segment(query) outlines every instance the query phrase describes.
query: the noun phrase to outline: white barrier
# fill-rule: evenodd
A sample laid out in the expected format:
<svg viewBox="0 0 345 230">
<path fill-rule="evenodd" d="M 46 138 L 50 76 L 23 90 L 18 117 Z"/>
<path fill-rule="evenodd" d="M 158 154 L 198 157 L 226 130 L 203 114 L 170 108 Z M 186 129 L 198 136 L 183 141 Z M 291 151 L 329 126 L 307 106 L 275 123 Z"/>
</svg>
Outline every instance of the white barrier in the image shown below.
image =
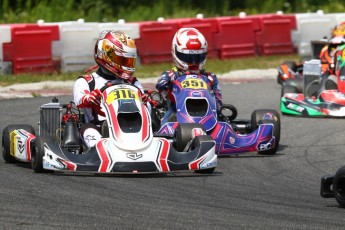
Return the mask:
<svg viewBox="0 0 345 230">
<path fill-rule="evenodd" d="M 292 41 L 294 45 L 298 48 L 298 54 L 301 56 L 311 56 L 312 52 L 311 47 L 311 40 L 317 40 L 325 38 L 330 38 L 331 30 L 334 26 L 334 24 L 330 18 L 328 18 L 321 14 L 313 13 L 309 13 L 307 14 L 295 14 L 296 18 L 297 30 L 292 32 Z"/>
<path fill-rule="evenodd" d="M 136 39 L 140 38 L 139 25 L 139 23 L 125 23 L 125 21 L 123 20 L 119 20 L 118 23 L 100 23 L 98 24 L 99 32 L 106 30 L 118 30 L 123 32 L 130 36 L 132 39 Z"/>
<path fill-rule="evenodd" d="M 52 51 L 54 59 L 61 59 L 61 71 L 65 72 L 82 71 L 87 69 L 95 64 L 94 59 L 94 53 L 95 43 L 101 31 L 108 30 L 120 30 L 126 33 L 130 36 L 135 39 L 139 38 L 139 23 L 125 23 L 123 19 L 116 23 L 107 23 L 85 22 L 82 18 L 77 21 L 73 21 L 54 23 L 47 23 L 50 24 L 59 25 L 60 41 L 53 43 Z"/>
<path fill-rule="evenodd" d="M 297 30 L 292 32 L 292 41 L 294 46 L 298 48 L 298 54 L 303 57 L 304 56 L 312 56 L 311 42 L 316 40 L 329 39 L 331 35 L 332 29 L 337 25 L 345 21 L 345 14 L 324 14 L 321 10 L 315 13 L 295 14 L 296 18 Z"/>
<path fill-rule="evenodd" d="M 11 38 L 11 30 L 10 26 L 6 25 L 1 25 L 0 28 L 0 73 L 3 74 L 8 74 L 12 73 L 12 63 L 10 62 L 4 62 L 3 45 L 3 43 L 10 43 L 12 39 Z"/>
</svg>

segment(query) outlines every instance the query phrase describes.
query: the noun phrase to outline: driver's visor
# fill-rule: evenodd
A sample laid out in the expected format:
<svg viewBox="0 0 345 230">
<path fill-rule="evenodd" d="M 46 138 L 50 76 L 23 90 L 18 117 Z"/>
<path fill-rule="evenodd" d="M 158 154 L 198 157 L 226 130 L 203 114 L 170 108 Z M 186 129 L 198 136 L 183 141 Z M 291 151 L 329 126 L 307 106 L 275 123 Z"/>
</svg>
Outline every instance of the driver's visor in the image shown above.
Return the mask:
<svg viewBox="0 0 345 230">
<path fill-rule="evenodd" d="M 129 68 L 135 68 L 136 60 L 136 58 L 132 57 L 128 57 L 120 56 L 114 53 L 111 55 L 109 55 L 110 60 L 120 66 L 126 67 Z"/>
<path fill-rule="evenodd" d="M 180 52 L 175 48 L 175 53 L 177 57 L 177 58 L 186 63 L 191 64 L 197 64 L 201 63 L 205 61 L 207 56 L 207 52 L 198 54 L 192 53 L 188 53 L 188 54 Z"/>
</svg>

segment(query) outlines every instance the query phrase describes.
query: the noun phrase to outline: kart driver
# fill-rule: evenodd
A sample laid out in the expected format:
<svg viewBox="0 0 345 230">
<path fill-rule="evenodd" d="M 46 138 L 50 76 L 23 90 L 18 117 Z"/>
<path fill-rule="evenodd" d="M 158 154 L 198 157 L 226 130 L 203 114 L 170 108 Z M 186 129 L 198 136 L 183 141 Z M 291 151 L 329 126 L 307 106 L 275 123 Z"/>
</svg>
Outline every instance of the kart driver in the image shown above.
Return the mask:
<svg viewBox="0 0 345 230">
<path fill-rule="evenodd" d="M 345 44 L 341 46 L 338 49 L 335 54 L 334 61 L 335 67 L 334 65 L 334 70 L 335 74 L 337 77 L 338 84 L 338 88 L 339 92 L 343 95 L 345 95 Z"/>
<path fill-rule="evenodd" d="M 143 93 L 142 99 L 145 101 L 145 96 L 143 88 L 141 84 L 133 75 L 135 68 L 137 53 L 136 46 L 134 40 L 124 33 L 120 31 L 103 31 L 100 36 L 95 45 L 94 56 L 96 65 L 85 72 L 98 68 L 96 71 L 88 75 L 80 76 L 75 83 L 73 89 L 74 101 L 78 108 L 82 108 L 85 109 L 85 124 L 83 124 L 80 130 L 81 137 L 87 147 L 93 147 L 101 137 L 101 125 L 106 118 L 100 107 L 101 94 L 100 89 L 108 82 L 115 84 L 129 83 L 141 89 Z"/>
<path fill-rule="evenodd" d="M 336 51 L 341 45 L 345 44 L 345 36 L 343 35 L 339 35 L 332 37 L 329 41 L 322 49 L 319 56 L 320 59 L 322 64 L 322 70 L 323 72 L 330 71 L 330 65 L 333 64 L 334 56 Z"/>
<path fill-rule="evenodd" d="M 217 76 L 213 73 L 205 71 L 204 67 L 206 62 L 208 47 L 207 41 L 201 32 L 194 28 L 181 28 L 174 35 L 171 48 L 172 55 L 175 66 L 170 70 L 163 72 L 157 82 L 156 87 L 162 96 L 167 99 L 168 108 L 161 121 L 161 125 L 165 124 L 173 113 L 176 112 L 174 96 L 172 94 L 172 89 L 174 80 L 183 75 L 189 74 L 206 75 L 209 81 L 209 87 L 214 91 L 217 107 L 217 113 L 220 114 L 222 107 L 222 95 Z"/>
</svg>

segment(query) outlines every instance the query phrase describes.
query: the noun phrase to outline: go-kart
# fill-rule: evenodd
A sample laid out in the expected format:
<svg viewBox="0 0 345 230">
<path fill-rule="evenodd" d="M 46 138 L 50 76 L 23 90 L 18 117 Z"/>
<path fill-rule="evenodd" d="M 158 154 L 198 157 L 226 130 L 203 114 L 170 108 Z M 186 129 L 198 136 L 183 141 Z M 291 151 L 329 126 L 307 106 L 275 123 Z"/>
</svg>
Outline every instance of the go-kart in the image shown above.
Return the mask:
<svg viewBox="0 0 345 230">
<path fill-rule="evenodd" d="M 102 88 L 101 110 L 105 112 L 106 120 L 102 126 L 102 139 L 98 141 L 94 147 L 90 148 L 85 147 L 79 136 L 79 129 L 83 121 L 83 113 L 72 103 L 66 105 L 60 104 L 56 98 L 40 107 L 39 135 L 35 136 L 35 129 L 30 125 L 16 124 L 5 127 L 2 135 L 3 157 L 6 162 L 31 162 L 32 169 L 36 172 L 59 171 L 109 173 L 141 173 L 170 172 L 184 170 L 202 173 L 212 173 L 217 165 L 217 156 L 215 152 L 215 143 L 213 139 L 202 131 L 199 127 L 188 124 L 180 124 L 175 135 L 153 135 L 151 120 L 148 108 L 142 102 L 140 89 L 129 84 L 115 85 L 109 84 Z M 181 146 L 181 133 L 189 135 L 189 139 L 182 150 L 177 150 L 176 146 Z"/>
<path fill-rule="evenodd" d="M 341 207 L 345 208 L 345 166 L 343 166 L 339 168 L 335 174 L 336 175 L 327 175 L 322 177 L 321 180 L 321 184 L 320 195 L 324 198 L 335 198 Z"/>
<path fill-rule="evenodd" d="M 283 85 L 287 81 L 292 80 L 297 82 L 302 81 L 303 77 L 303 73 L 304 67 L 305 62 L 315 59 L 320 60 L 321 68 L 323 72 L 327 72 L 329 70 L 329 66 L 333 64 L 334 49 L 337 44 L 330 46 L 325 38 L 320 40 L 311 41 L 312 53 L 312 57 L 303 57 L 299 62 L 293 61 L 285 61 L 277 67 L 278 74 L 277 75 L 277 83 Z"/>
<path fill-rule="evenodd" d="M 223 104 L 223 109 L 221 114 L 217 114 L 215 96 L 208 86 L 208 81 L 207 76 L 190 74 L 182 76 L 175 80 L 173 84 L 172 93 L 175 99 L 176 111 L 169 119 L 167 123 L 161 125 L 156 134 L 173 134 L 180 130 L 177 129 L 179 123 L 199 124 L 202 129 L 216 141 L 216 153 L 218 156 L 236 154 L 248 152 L 256 152 L 263 154 L 271 155 L 275 154 L 278 148 L 280 139 L 280 115 L 274 110 L 259 109 L 253 112 L 250 120 L 240 119 L 236 119 L 237 114 L 237 110 L 232 104 Z M 163 98 L 158 96 L 158 99 L 153 99 L 160 102 L 156 104 L 157 116 L 161 119 L 166 109 L 166 103 Z M 180 139 L 184 140 L 176 145 L 183 146 L 189 139 L 188 135 Z M 157 97 L 158 92 L 152 91 L 148 93 L 149 98 Z"/>
<path fill-rule="evenodd" d="M 320 60 L 314 59 L 304 63 L 303 79 L 299 80 L 293 80 L 291 79 L 285 82 L 282 87 L 280 108 L 282 113 L 288 115 L 306 116 L 319 117 L 341 117 L 345 116 L 345 95 L 338 89 L 339 85 L 338 77 L 328 72 L 323 72 L 321 69 L 321 65 Z"/>
</svg>

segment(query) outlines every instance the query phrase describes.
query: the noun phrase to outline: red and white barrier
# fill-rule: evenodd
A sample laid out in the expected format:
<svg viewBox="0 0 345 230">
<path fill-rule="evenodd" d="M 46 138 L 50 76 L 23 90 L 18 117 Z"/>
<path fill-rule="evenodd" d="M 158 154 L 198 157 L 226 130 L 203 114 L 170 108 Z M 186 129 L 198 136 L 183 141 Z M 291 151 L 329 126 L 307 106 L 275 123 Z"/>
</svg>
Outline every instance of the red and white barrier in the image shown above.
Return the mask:
<svg viewBox="0 0 345 230">
<path fill-rule="evenodd" d="M 161 18 L 156 21 L 149 21 L 130 23 L 120 20 L 116 23 L 108 23 L 86 22 L 81 19 L 77 21 L 67 22 L 45 23 L 41 20 L 36 24 L 9 24 L 0 26 L 0 73 L 50 72 L 57 71 L 65 72 L 85 70 L 94 64 L 93 54 L 95 42 L 101 31 L 106 30 L 120 30 L 130 35 L 136 42 L 141 64 L 165 62 L 171 62 L 171 41 L 177 29 L 184 27 L 195 27 L 203 33 L 209 43 L 209 58 L 216 58 L 225 59 L 246 56 L 298 53 L 302 56 L 310 56 L 312 52 L 311 47 L 311 41 L 317 40 L 330 35 L 332 28 L 345 20 L 345 14 L 323 14 L 321 11 L 317 13 L 295 14 L 285 15 L 281 13 L 273 14 L 252 15 L 248 16 L 242 13 L 238 16 L 229 16 L 210 18 L 204 18 L 201 14 L 195 18 L 165 19 Z"/>
</svg>

